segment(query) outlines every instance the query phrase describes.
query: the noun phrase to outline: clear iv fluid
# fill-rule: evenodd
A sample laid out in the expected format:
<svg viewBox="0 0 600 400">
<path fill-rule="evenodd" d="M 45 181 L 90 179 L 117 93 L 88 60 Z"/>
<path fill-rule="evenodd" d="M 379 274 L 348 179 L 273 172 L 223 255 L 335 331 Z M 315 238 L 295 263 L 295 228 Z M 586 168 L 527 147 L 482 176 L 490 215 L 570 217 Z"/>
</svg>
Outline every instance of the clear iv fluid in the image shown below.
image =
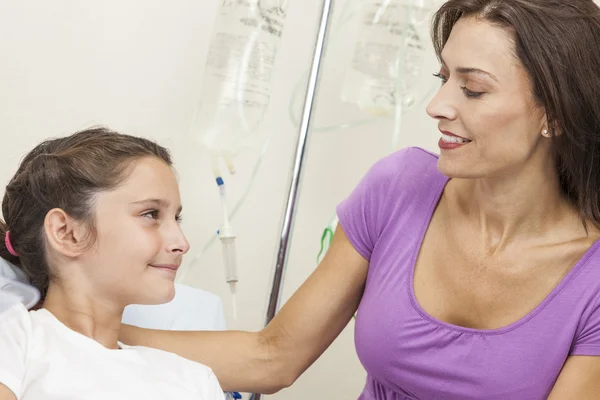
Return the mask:
<svg viewBox="0 0 600 400">
<path fill-rule="evenodd" d="M 421 72 L 425 51 L 418 28 L 425 20 L 430 10 L 429 1 L 411 0 L 364 0 L 361 18 L 361 26 L 352 61 L 347 71 L 342 94 L 342 101 L 357 104 L 361 109 L 377 115 L 393 115 L 398 101 L 404 106 L 410 105 L 414 100 L 413 86 Z M 401 93 L 398 93 L 398 83 L 400 83 Z"/>
<path fill-rule="evenodd" d="M 271 94 L 272 76 L 279 42 L 283 31 L 286 14 L 285 9 L 277 3 L 254 0 L 223 0 L 220 6 L 210 47 L 203 82 L 202 96 L 192 129 L 194 137 L 200 139 L 201 144 L 220 156 L 231 157 L 244 148 L 262 143 L 266 137 L 261 125 L 267 110 Z"/>
</svg>

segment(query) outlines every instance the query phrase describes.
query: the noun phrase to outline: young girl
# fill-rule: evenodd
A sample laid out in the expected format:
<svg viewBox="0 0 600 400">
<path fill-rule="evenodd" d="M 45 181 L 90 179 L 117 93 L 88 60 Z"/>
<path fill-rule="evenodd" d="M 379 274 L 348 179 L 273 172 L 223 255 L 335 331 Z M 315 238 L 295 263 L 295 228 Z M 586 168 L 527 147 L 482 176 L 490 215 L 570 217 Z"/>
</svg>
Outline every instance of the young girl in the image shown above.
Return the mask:
<svg viewBox="0 0 600 400">
<path fill-rule="evenodd" d="M 159 304 L 169 302 L 174 296 L 174 277 L 189 246 L 179 225 L 181 206 L 178 184 L 172 170 L 169 151 L 150 141 L 98 128 L 80 132 L 71 136 L 43 142 L 27 155 L 6 188 L 1 210 L 6 223 L 0 223 L 0 256 L 22 268 L 34 286 L 40 290 L 43 302 L 42 308 L 29 312 L 20 304 L 0 313 L 0 400 L 105 399 L 179 399 L 210 400 L 223 399 L 224 395 L 215 376 L 209 368 L 170 353 L 143 347 L 130 347 L 118 342 L 123 310 L 128 304 Z"/>
</svg>

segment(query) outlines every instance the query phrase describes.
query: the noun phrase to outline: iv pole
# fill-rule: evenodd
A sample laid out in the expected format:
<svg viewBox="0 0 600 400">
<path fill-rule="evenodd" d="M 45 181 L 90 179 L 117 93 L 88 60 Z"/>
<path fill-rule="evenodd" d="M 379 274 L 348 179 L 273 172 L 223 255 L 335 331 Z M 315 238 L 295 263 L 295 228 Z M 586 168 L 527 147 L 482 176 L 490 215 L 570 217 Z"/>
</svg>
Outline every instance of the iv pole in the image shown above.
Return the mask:
<svg viewBox="0 0 600 400">
<path fill-rule="evenodd" d="M 271 321 L 278 310 L 288 258 L 290 241 L 294 219 L 296 204 L 298 199 L 299 187 L 303 166 L 314 103 L 317 90 L 319 74 L 322 66 L 321 61 L 324 53 L 325 41 L 330 18 L 333 0 L 324 0 L 318 34 L 309 77 L 300 126 L 293 169 L 281 232 L 276 261 L 276 266 L 267 311 L 265 325 Z M 261 394 L 252 394 L 251 400 L 261 400 Z"/>
</svg>

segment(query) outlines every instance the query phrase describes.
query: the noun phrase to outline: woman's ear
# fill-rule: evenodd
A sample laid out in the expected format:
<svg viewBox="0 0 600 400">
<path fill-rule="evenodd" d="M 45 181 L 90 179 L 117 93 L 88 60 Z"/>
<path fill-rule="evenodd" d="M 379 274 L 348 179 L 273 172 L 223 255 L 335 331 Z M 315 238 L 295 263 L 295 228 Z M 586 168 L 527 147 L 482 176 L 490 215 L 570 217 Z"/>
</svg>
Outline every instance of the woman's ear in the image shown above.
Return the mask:
<svg viewBox="0 0 600 400">
<path fill-rule="evenodd" d="M 552 137 L 559 136 L 563 133 L 562 132 L 559 128 L 558 124 L 555 122 L 549 122 L 547 116 L 547 114 L 544 114 L 541 124 L 542 128 L 540 130 L 541 134 L 546 137 Z"/>
<path fill-rule="evenodd" d="M 58 207 L 49 211 L 46 216 L 44 222 L 44 227 L 46 235 L 46 239 L 49 246 L 59 253 L 67 257 L 78 257 L 88 246 L 89 234 L 89 229 L 85 223 L 76 220 L 71 217 L 63 210 Z"/>
</svg>

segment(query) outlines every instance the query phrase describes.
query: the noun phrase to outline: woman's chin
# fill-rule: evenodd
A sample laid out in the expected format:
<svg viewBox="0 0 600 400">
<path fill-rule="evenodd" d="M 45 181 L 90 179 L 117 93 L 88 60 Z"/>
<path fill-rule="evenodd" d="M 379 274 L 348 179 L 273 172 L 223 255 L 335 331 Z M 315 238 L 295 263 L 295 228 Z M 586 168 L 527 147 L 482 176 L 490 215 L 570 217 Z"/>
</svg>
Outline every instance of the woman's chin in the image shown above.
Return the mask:
<svg viewBox="0 0 600 400">
<path fill-rule="evenodd" d="M 480 169 L 475 166 L 467 164 L 464 160 L 456 159 L 448 159 L 444 157 L 440 157 L 438 161 L 437 167 L 439 172 L 443 175 L 449 178 L 454 179 L 473 179 L 481 177 Z"/>
</svg>

